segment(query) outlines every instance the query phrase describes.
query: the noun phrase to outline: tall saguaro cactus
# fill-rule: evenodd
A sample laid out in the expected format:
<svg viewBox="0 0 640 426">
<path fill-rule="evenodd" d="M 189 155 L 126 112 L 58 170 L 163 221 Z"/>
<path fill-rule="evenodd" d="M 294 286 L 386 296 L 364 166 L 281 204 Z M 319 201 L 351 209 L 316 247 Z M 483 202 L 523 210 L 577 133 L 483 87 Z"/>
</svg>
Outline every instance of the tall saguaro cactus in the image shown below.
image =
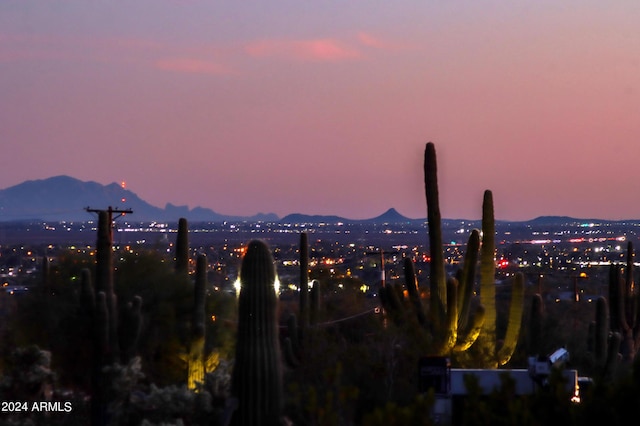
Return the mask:
<svg viewBox="0 0 640 426">
<path fill-rule="evenodd" d="M 480 241 L 477 231 L 473 231 L 470 236 L 465 257 L 465 263 L 457 278 L 447 278 L 445 267 L 437 177 L 437 164 L 434 144 L 430 142 L 426 144 L 424 168 L 430 252 L 430 311 L 428 317 L 435 344 L 433 351 L 438 355 L 443 355 L 452 350 L 464 351 L 473 345 L 479 346 L 486 355 L 482 363 L 487 366 L 503 365 L 509 360 L 515 349 L 520 330 L 524 300 L 524 277 L 520 274 L 516 274 L 512 291 L 512 298 L 506 335 L 502 346 L 498 347 L 498 340 L 495 335 L 496 313 L 495 290 L 495 224 L 492 193 L 488 189 L 484 194 L 482 210 L 482 245 L 480 249 L 480 303 L 472 316 L 469 315 L 470 303 L 475 275 L 475 267 Z M 407 287 L 414 285 L 409 281 Z"/>
<path fill-rule="evenodd" d="M 232 425 L 280 425 L 283 404 L 282 391 L 282 371 L 277 318 L 277 297 L 275 287 L 276 273 L 273 258 L 266 242 L 254 239 L 249 245 L 242 261 L 240 276 L 240 292 L 238 302 L 238 324 L 235 361 L 232 379 L 232 394 L 238 401 L 238 407 L 232 418 Z"/>
<path fill-rule="evenodd" d="M 178 227 L 175 250 L 175 269 L 178 274 L 188 275 L 189 268 L 188 270 L 189 257 L 188 225 L 187 219 L 185 218 L 179 218 Z"/>
<path fill-rule="evenodd" d="M 473 230 L 470 235 L 463 268 L 457 278 L 447 276 L 445 267 L 441 217 L 440 211 L 436 153 L 434 143 L 428 142 L 425 149 L 424 166 L 425 192 L 427 205 L 430 263 L 430 299 L 428 315 L 424 313 L 417 291 L 417 281 L 412 260 L 407 259 L 404 266 L 405 282 L 411 301 L 417 312 L 419 322 L 426 325 L 431 334 L 432 346 L 428 352 L 433 355 L 449 355 L 452 351 L 459 352 L 467 350 L 477 338 L 481 326 L 484 320 L 484 307 L 477 306 L 475 312 L 471 313 L 471 304 L 479 246 L 479 231 Z"/>
<path fill-rule="evenodd" d="M 445 314 L 444 302 L 446 299 L 446 275 L 442 237 L 440 205 L 439 202 L 439 193 L 437 177 L 437 161 L 434 143 L 429 142 L 426 146 L 424 160 L 424 170 L 425 190 L 427 206 L 427 216 L 429 237 L 430 257 L 430 291 L 431 295 L 430 304 L 430 310 L 435 328 L 439 328 Z"/>
<path fill-rule="evenodd" d="M 205 363 L 205 326 L 206 322 L 205 307 L 206 292 L 207 260 L 206 255 L 201 254 L 197 256 L 196 265 L 196 274 L 194 288 L 194 304 L 191 331 L 191 339 L 189 347 L 188 364 L 188 388 L 193 389 L 197 388 L 197 383 L 204 383 Z"/>
<path fill-rule="evenodd" d="M 311 288 L 309 288 L 309 251 L 308 237 L 306 232 L 300 233 L 299 262 L 300 273 L 299 306 L 299 321 L 294 313 L 291 314 L 287 321 L 288 336 L 284 339 L 284 354 L 286 362 L 290 367 L 295 368 L 301 364 L 301 359 L 304 358 L 304 353 L 308 351 L 313 332 L 311 330 L 315 327 L 318 320 L 320 284 L 316 279 L 311 282 Z"/>
</svg>

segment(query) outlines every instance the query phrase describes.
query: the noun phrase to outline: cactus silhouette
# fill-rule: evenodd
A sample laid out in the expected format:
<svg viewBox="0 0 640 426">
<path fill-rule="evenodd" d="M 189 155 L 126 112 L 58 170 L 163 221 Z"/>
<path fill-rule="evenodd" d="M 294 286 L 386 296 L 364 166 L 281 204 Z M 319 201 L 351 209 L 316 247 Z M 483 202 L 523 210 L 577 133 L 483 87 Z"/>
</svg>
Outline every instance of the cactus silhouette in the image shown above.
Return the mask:
<svg viewBox="0 0 640 426">
<path fill-rule="evenodd" d="M 600 296 L 596 301 L 595 320 L 589 324 L 587 350 L 592 354 L 595 369 L 594 373 L 598 379 L 607 380 L 612 377 L 620 359 L 623 357 L 619 354 L 622 338 L 620 332 L 610 331 L 609 326 L 609 307 L 606 297 Z"/>
<path fill-rule="evenodd" d="M 123 312 L 122 325 L 118 331 L 120 344 L 120 362 L 125 365 L 136 355 L 140 335 L 142 326 L 142 297 L 135 295 L 131 302 L 127 303 L 125 310 Z"/>
<path fill-rule="evenodd" d="M 441 310 L 444 315 L 438 323 L 441 328 L 436 328 L 424 308 L 418 292 L 414 265 L 411 259 L 405 258 L 403 267 L 405 278 L 405 284 L 409 298 L 419 324 L 423 326 L 430 334 L 430 340 L 431 344 L 428 350 L 429 355 L 438 356 L 448 355 L 452 352 L 464 352 L 473 344 L 479 335 L 484 316 L 484 309 L 480 304 L 475 307 L 474 315 L 470 317 L 471 307 L 471 298 L 466 288 L 459 289 L 459 279 L 450 276 L 446 281 L 447 287 L 447 298 L 445 308 Z M 385 292 L 385 308 L 397 317 L 394 313 L 403 306 L 397 291 L 390 287 Z"/>
<path fill-rule="evenodd" d="M 266 243 L 259 240 L 250 241 L 242 261 L 240 276 L 240 291 L 238 301 L 238 324 L 235 360 L 232 378 L 232 395 L 237 399 L 238 407 L 232 418 L 232 425 L 275 425 L 280 424 L 283 404 L 281 355 L 279 345 L 277 314 L 277 297 L 275 289 L 276 273 L 272 255 Z"/>
<path fill-rule="evenodd" d="M 89 270 L 83 270 L 81 277 L 81 312 L 86 314 L 91 325 L 90 330 L 90 340 L 92 341 L 91 422 L 93 426 L 107 424 L 108 389 L 111 384 L 105 374 L 104 367 L 116 363 L 126 364 L 135 354 L 141 326 L 141 310 L 142 300 L 139 296 L 135 296 L 132 302 L 128 304 L 124 312 L 122 327 L 118 328 L 118 318 L 117 299 L 114 292 L 112 240 L 111 225 L 107 211 L 99 211 L 96 250 L 96 290 L 92 287 Z"/>
<path fill-rule="evenodd" d="M 537 293 L 532 296 L 531 303 L 529 321 L 529 327 L 527 339 L 527 354 L 537 356 L 542 354 L 542 338 L 545 308 L 543 300 L 540 294 Z"/>
<path fill-rule="evenodd" d="M 205 369 L 205 305 L 206 291 L 207 265 L 207 257 L 203 254 L 197 255 L 196 266 L 196 274 L 194 288 L 194 304 L 191 328 L 191 338 L 189 346 L 188 363 L 188 389 L 195 389 L 198 383 L 204 383 Z"/>
<path fill-rule="evenodd" d="M 429 238 L 430 270 L 429 286 L 430 296 L 428 313 L 424 310 L 418 293 L 413 262 L 407 259 L 404 264 L 405 282 L 411 303 L 414 307 L 420 323 L 425 324 L 431 338 L 430 355 L 444 356 L 454 352 L 465 352 L 473 346 L 481 350 L 483 366 L 505 365 L 513 354 L 519 335 L 522 317 L 524 286 L 523 274 L 516 274 L 512 291 L 512 299 L 507 330 L 503 343 L 499 348 L 495 332 L 496 313 L 495 294 L 495 223 L 491 190 L 485 191 L 482 212 L 482 246 L 480 246 L 480 232 L 474 229 L 469 236 L 463 266 L 454 277 L 448 277 L 446 273 L 437 177 L 437 162 L 434 144 L 430 142 L 426 144 L 424 160 L 424 174 Z M 479 249 L 480 253 L 480 302 L 472 313 L 473 290 Z M 386 309 L 397 311 L 401 305 L 393 291 L 380 291 Z"/>
<path fill-rule="evenodd" d="M 188 223 L 186 218 L 180 218 L 178 222 L 178 227 L 175 250 L 175 269 L 178 274 L 188 275 L 189 270 L 189 251 L 188 228 Z"/>
<path fill-rule="evenodd" d="M 501 345 L 496 332 L 496 323 L 497 319 L 495 281 L 495 224 L 492 191 L 486 190 L 483 197 L 482 220 L 482 243 L 480 255 L 480 300 L 485 309 L 485 318 L 479 338 L 475 343 L 481 353 L 484 366 L 493 367 L 504 365 L 511 359 L 516 347 L 521 329 L 524 301 L 524 277 L 522 273 L 516 273 L 511 286 L 511 301 L 509 309 L 507 328 Z"/>
<path fill-rule="evenodd" d="M 423 306 L 418 289 L 418 282 L 413 261 L 409 258 L 404 259 L 403 269 L 408 297 L 418 322 L 427 333 L 429 345 L 426 352 L 432 356 L 442 356 L 449 355 L 453 352 L 464 352 L 474 343 L 477 338 L 484 319 L 484 307 L 477 304 L 472 312 L 473 289 L 480 242 L 479 230 L 473 230 L 469 237 L 463 265 L 456 277 L 448 277 L 445 269 L 444 248 L 442 241 L 442 229 L 437 178 L 437 164 L 434 144 L 430 142 L 426 145 L 424 160 L 425 191 L 427 207 L 430 262 L 429 290 L 430 296 L 428 307 Z M 380 288 L 380 297 L 386 312 L 398 323 L 404 322 L 406 318 L 402 293 L 393 284 Z"/>
<path fill-rule="evenodd" d="M 284 340 L 284 352 L 285 360 L 290 367 L 295 368 L 299 366 L 309 345 L 311 330 L 316 326 L 318 318 L 320 283 L 316 280 L 311 281 L 311 288 L 309 288 L 309 275 L 308 238 L 306 232 L 302 232 L 300 236 L 299 260 L 300 270 L 299 313 L 300 321 L 292 312 L 287 321 L 287 336 Z"/>
<path fill-rule="evenodd" d="M 317 327 L 317 322 L 319 314 L 320 284 L 318 280 L 312 280 L 309 295 L 309 326 L 302 328 L 298 323 L 296 315 L 292 313 L 287 320 L 287 335 L 284 340 L 284 358 L 290 368 L 297 368 L 305 358 L 305 354 L 311 349 Z"/>
<path fill-rule="evenodd" d="M 445 355 L 453 351 L 466 351 L 477 338 L 480 327 L 484 321 L 484 308 L 479 305 L 471 315 L 471 304 L 479 244 L 479 231 L 473 230 L 470 235 L 465 256 L 464 265 L 457 278 L 447 276 L 445 268 L 444 251 L 437 174 L 437 161 L 434 143 L 430 142 L 426 144 L 424 159 L 424 175 L 428 225 L 430 262 L 430 277 L 429 282 L 430 296 L 429 315 L 423 313 L 417 293 L 417 282 L 412 261 L 405 261 L 405 282 L 411 300 L 418 312 L 420 322 L 427 321 L 432 335 L 433 346 L 429 352 L 433 355 Z"/>
<path fill-rule="evenodd" d="M 442 237 L 441 217 L 439 199 L 439 191 L 437 177 L 437 163 L 435 147 L 433 143 L 429 142 L 426 146 L 424 160 L 424 172 L 425 190 L 427 206 L 427 213 L 430 261 L 430 306 L 431 320 L 435 329 L 440 329 L 442 323 L 446 314 L 444 308 L 446 297 L 446 275 Z"/>
<path fill-rule="evenodd" d="M 610 325 L 611 331 L 620 333 L 622 339 L 621 346 L 621 351 L 623 362 L 630 363 L 635 359 L 640 343 L 640 311 L 638 308 L 638 293 L 635 288 L 634 275 L 634 259 L 635 255 L 632 242 L 628 240 L 627 249 L 626 268 L 623 269 L 620 265 L 613 264 L 610 266 L 609 289 L 609 299 Z"/>
</svg>

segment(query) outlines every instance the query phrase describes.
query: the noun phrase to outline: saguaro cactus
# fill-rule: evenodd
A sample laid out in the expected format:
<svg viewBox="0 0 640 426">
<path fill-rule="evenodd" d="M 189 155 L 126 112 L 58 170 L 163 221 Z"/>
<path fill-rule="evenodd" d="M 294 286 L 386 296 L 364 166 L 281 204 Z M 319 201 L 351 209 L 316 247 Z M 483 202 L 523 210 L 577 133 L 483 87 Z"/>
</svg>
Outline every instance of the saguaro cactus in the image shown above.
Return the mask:
<svg viewBox="0 0 640 426">
<path fill-rule="evenodd" d="M 488 366 L 503 365 L 510 359 L 518 339 L 522 317 L 524 286 L 524 277 L 520 274 L 516 274 L 512 291 L 512 300 L 507 331 L 502 347 L 498 347 L 495 331 L 496 316 L 495 295 L 495 224 L 492 193 L 488 189 L 484 194 L 482 210 L 482 243 L 480 254 L 480 304 L 472 317 L 468 315 L 474 279 L 479 239 L 475 231 L 470 235 L 464 267 L 458 276 L 458 280 L 448 278 L 445 270 L 438 188 L 437 183 L 437 164 L 434 144 L 430 142 L 426 144 L 424 168 L 430 252 L 430 311 L 428 316 L 435 339 L 434 354 L 441 355 L 456 347 L 460 350 L 467 349 L 473 344 L 480 346 L 482 351 L 486 353 L 483 363 Z M 452 291 L 458 293 L 455 311 L 449 307 L 453 297 L 447 293 Z M 456 335 L 463 329 L 467 330 L 460 338 Z M 458 291 L 458 285 L 463 286 Z"/>
<path fill-rule="evenodd" d="M 539 293 L 532 295 L 531 303 L 527 341 L 527 351 L 529 355 L 537 356 L 542 354 L 542 338 L 544 319 L 545 318 L 544 313 L 545 312 L 543 299 Z"/>
<path fill-rule="evenodd" d="M 439 204 L 439 192 L 437 178 L 437 162 L 435 148 L 434 144 L 430 142 L 426 145 L 424 161 L 424 171 L 425 189 L 427 208 L 428 234 L 431 260 L 430 261 L 430 305 L 431 319 L 435 328 L 438 329 L 445 316 L 445 311 L 444 307 L 446 299 L 446 275 L 442 237 L 440 205 Z"/>
<path fill-rule="evenodd" d="M 281 356 L 279 344 L 277 316 L 277 297 L 275 289 L 276 273 L 272 255 L 266 243 L 255 239 L 249 245 L 242 261 L 240 276 L 240 292 L 238 302 L 238 325 L 235 361 L 232 379 L 232 394 L 238 401 L 238 407 L 232 418 L 232 425 L 276 425 L 280 423 L 283 403 L 282 392 L 282 377 Z"/>
<path fill-rule="evenodd" d="M 142 325 L 142 315 L 141 311 L 142 305 L 142 298 L 136 295 L 127 305 L 123 313 L 123 321 L 119 331 L 121 352 L 120 359 L 122 364 L 126 364 L 134 357 L 136 353 Z"/>
<path fill-rule="evenodd" d="M 311 281 L 310 298 L 309 327 L 305 328 L 304 333 L 299 325 L 295 314 L 291 314 L 287 321 L 287 330 L 288 334 L 284 341 L 284 352 L 285 360 L 290 368 L 297 368 L 303 361 L 306 355 L 313 350 L 313 344 L 317 330 L 317 323 L 319 315 L 320 297 L 320 283 L 316 280 Z"/>
<path fill-rule="evenodd" d="M 189 270 L 188 268 L 189 258 L 188 224 L 188 223 L 186 218 L 179 218 L 178 227 L 175 250 L 175 269 L 177 273 L 187 275 Z"/>
<path fill-rule="evenodd" d="M 463 267 L 459 272 L 456 278 L 447 276 L 445 268 L 444 251 L 437 179 L 437 164 L 434 143 L 428 143 L 425 150 L 424 163 L 425 191 L 427 206 L 430 265 L 430 277 L 429 281 L 430 301 L 427 310 L 423 305 L 418 292 L 418 287 L 413 260 L 405 257 L 404 264 L 405 285 L 419 324 L 428 332 L 429 346 L 426 350 L 429 355 L 444 356 L 456 352 L 466 351 L 476 340 L 484 319 L 484 307 L 477 305 L 475 311 L 471 314 L 471 304 L 475 279 L 475 271 L 480 243 L 479 230 L 473 230 L 470 234 Z M 381 288 L 380 293 L 385 310 L 397 321 L 401 322 L 405 320 L 404 307 L 401 294 L 392 285 L 387 288 Z"/>
<path fill-rule="evenodd" d="M 424 175 L 429 237 L 430 269 L 430 304 L 428 316 L 419 312 L 419 321 L 421 317 L 428 320 L 433 340 L 433 346 L 429 352 L 435 355 L 445 355 L 453 351 L 466 351 L 476 339 L 485 314 L 483 306 L 478 306 L 471 316 L 471 303 L 479 245 L 479 233 L 476 229 L 470 233 L 464 265 L 457 279 L 452 277 L 448 278 L 445 269 L 442 229 L 437 178 L 437 162 L 434 144 L 430 142 L 426 144 L 424 160 Z M 417 284 L 413 270 L 413 262 L 405 262 L 406 285 L 414 306 L 421 312 L 420 302 L 416 290 Z"/>
<path fill-rule="evenodd" d="M 197 256 L 196 265 L 196 275 L 194 287 L 194 304 L 191 331 L 191 339 L 189 347 L 188 364 L 188 388 L 195 389 L 198 383 L 204 383 L 205 361 L 205 326 L 206 322 L 205 308 L 206 290 L 207 258 L 203 253 Z"/>
<path fill-rule="evenodd" d="M 605 363 L 606 357 L 607 343 L 609 335 L 609 311 L 606 299 L 601 295 L 596 301 L 596 307 L 595 320 L 593 330 L 593 352 L 596 364 L 601 365 Z"/>
<path fill-rule="evenodd" d="M 638 293 L 635 288 L 634 277 L 634 250 L 632 242 L 628 240 L 627 247 L 627 252 L 626 267 L 623 274 L 622 266 L 613 264 L 610 267 L 609 295 L 610 311 L 610 324 L 612 332 L 619 332 L 622 338 L 621 350 L 623 361 L 630 364 L 635 358 L 640 344 L 640 311 L 638 308 Z"/>
<path fill-rule="evenodd" d="M 588 351 L 592 354 L 596 376 L 600 379 L 609 380 L 613 375 L 616 367 L 621 357 L 619 353 L 621 344 L 622 337 L 620 332 L 610 331 L 609 326 L 609 306 L 605 297 L 601 296 L 596 300 L 596 305 L 595 320 L 589 324 L 589 330 L 587 346 Z"/>
<path fill-rule="evenodd" d="M 114 323 L 111 319 L 108 307 L 106 294 L 103 290 L 95 293 L 95 303 L 87 302 L 86 298 L 93 293 L 93 289 L 88 288 L 83 290 L 83 298 L 85 305 L 81 307 L 81 312 L 88 312 L 90 324 L 90 339 L 92 343 L 91 392 L 91 425 L 94 426 L 107 424 L 109 402 L 107 396 L 111 383 L 105 372 L 105 367 L 119 363 L 126 364 L 134 357 L 141 326 L 141 314 L 142 298 L 136 295 L 132 302 L 128 305 L 120 331 L 111 329 Z M 120 358 L 114 359 L 112 349 L 114 345 L 113 339 L 122 341 Z M 90 282 L 84 282 L 84 286 L 90 286 Z"/>
<path fill-rule="evenodd" d="M 304 346 L 309 347 L 308 343 L 311 339 L 310 332 L 310 326 L 315 326 L 318 318 L 319 302 L 319 281 L 313 280 L 311 289 L 309 289 L 309 266 L 308 243 L 308 237 L 306 232 L 300 233 L 300 254 L 299 258 L 300 276 L 299 303 L 299 321 L 293 313 L 289 317 L 287 323 L 288 335 L 285 339 L 284 353 L 286 362 L 290 367 L 295 368 L 300 365 L 301 358 L 303 358 Z"/>
<path fill-rule="evenodd" d="M 108 402 L 106 398 L 109 381 L 105 375 L 104 368 L 109 365 L 120 362 L 125 363 L 135 354 L 141 323 L 141 311 L 142 299 L 136 296 L 125 312 L 125 322 L 118 333 L 118 312 L 114 290 L 112 239 L 110 220 L 107 211 L 100 211 L 99 215 L 96 248 L 96 291 L 92 288 L 89 271 L 83 271 L 81 285 L 81 311 L 88 315 L 87 319 L 90 323 L 90 338 L 92 342 L 92 372 L 91 425 L 107 425 L 107 410 Z M 124 346 L 120 352 L 121 341 Z"/>
</svg>

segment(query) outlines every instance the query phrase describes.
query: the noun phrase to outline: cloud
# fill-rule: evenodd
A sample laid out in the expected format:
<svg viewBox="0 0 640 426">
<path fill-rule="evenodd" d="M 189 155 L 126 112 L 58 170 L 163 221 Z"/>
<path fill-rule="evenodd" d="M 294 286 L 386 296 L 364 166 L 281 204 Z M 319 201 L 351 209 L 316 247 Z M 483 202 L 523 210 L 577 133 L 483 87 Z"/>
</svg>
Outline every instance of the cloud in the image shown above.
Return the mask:
<svg viewBox="0 0 640 426">
<path fill-rule="evenodd" d="M 219 75 L 230 74 L 231 70 L 225 66 L 211 61 L 189 58 L 164 58 L 166 59 L 161 59 L 155 62 L 155 66 L 160 69 L 166 71 L 178 72 L 185 73 L 204 74 Z"/>
<path fill-rule="evenodd" d="M 299 60 L 326 62 L 333 62 L 345 60 L 352 60 L 361 57 L 361 52 L 337 40 L 328 38 L 321 39 L 301 40 L 260 40 L 250 43 L 245 46 L 245 50 L 250 56 L 257 57 L 281 57 Z"/>
<path fill-rule="evenodd" d="M 32 60 L 75 60 L 122 63 L 143 62 L 158 69 L 172 72 L 217 75 L 233 74 L 232 70 L 225 62 L 230 59 L 230 52 L 238 53 L 237 46 L 201 45 L 184 46 L 159 42 L 151 39 L 110 37 L 106 38 L 48 37 L 33 35 L 20 35 L 0 33 L 0 62 L 8 62 Z M 359 60 L 372 53 L 373 49 L 383 51 L 397 50 L 402 48 L 399 44 L 386 41 L 366 32 L 359 32 L 343 38 L 335 37 L 322 37 L 307 39 L 260 39 L 244 44 L 241 51 L 253 58 L 274 58 L 307 62 L 335 62 Z M 212 58 L 220 57 L 227 58 L 223 63 Z"/>
</svg>

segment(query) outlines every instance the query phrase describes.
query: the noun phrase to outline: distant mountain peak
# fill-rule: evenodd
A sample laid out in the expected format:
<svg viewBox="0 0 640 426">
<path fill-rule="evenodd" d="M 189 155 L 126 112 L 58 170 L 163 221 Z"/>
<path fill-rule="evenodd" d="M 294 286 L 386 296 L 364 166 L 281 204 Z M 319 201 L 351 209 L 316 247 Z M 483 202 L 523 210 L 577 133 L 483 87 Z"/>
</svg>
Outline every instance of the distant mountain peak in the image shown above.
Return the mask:
<svg viewBox="0 0 640 426">
<path fill-rule="evenodd" d="M 425 219 L 411 219 L 406 217 L 401 214 L 394 208 L 390 208 L 382 214 L 376 217 L 368 219 L 351 219 L 334 215 L 309 215 L 297 213 L 291 214 L 284 217 L 280 220 L 281 222 L 298 223 L 337 223 L 341 222 L 346 223 L 403 223 L 419 221 L 424 223 Z"/>
<path fill-rule="evenodd" d="M 394 208 L 389 208 L 388 210 L 376 218 L 376 219 L 383 220 L 387 220 L 391 222 L 405 221 L 409 219 L 402 215 Z"/>
</svg>

